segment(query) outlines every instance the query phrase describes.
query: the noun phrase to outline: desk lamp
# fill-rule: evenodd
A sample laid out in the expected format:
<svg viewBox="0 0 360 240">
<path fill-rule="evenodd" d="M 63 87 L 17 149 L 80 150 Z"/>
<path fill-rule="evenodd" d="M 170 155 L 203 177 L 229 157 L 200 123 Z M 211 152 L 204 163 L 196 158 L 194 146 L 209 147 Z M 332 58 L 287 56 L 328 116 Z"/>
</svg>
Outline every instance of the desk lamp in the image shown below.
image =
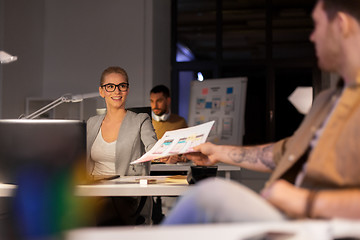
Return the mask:
<svg viewBox="0 0 360 240">
<path fill-rule="evenodd" d="M 4 51 L 0 51 L 0 63 L 3 64 L 10 63 L 17 60 L 17 56 L 13 56 Z"/>
<path fill-rule="evenodd" d="M 92 98 L 100 96 L 99 93 L 100 92 L 92 92 L 94 93 L 80 94 L 74 95 L 70 94 L 66 94 L 60 97 L 47 105 L 32 113 L 26 116 L 20 118 L 25 119 L 33 119 L 50 110 L 63 103 L 67 102 L 71 102 L 75 103 L 76 102 L 80 102 L 84 100 L 85 99 Z"/>
</svg>

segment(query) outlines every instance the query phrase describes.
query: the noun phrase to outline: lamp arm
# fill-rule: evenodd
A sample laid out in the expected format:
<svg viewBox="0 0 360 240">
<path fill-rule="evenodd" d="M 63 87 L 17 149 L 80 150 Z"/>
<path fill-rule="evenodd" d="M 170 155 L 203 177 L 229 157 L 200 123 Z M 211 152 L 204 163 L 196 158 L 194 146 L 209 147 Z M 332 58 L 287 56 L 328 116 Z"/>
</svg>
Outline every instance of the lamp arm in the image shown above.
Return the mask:
<svg viewBox="0 0 360 240">
<path fill-rule="evenodd" d="M 70 102 L 71 100 L 65 95 L 64 95 L 45 106 L 41 108 L 33 113 L 28 115 L 28 116 L 23 117 L 23 119 L 33 119 L 48 111 L 65 102 Z"/>
<path fill-rule="evenodd" d="M 26 119 L 33 119 L 48 111 L 65 102 L 80 102 L 84 100 L 85 99 L 90 98 L 99 97 L 99 92 L 92 92 L 94 93 L 78 94 L 79 95 L 66 94 L 57 99 L 45 106 L 41 108 L 33 113 L 28 115 L 28 116 L 21 117 L 19 118 Z"/>
</svg>

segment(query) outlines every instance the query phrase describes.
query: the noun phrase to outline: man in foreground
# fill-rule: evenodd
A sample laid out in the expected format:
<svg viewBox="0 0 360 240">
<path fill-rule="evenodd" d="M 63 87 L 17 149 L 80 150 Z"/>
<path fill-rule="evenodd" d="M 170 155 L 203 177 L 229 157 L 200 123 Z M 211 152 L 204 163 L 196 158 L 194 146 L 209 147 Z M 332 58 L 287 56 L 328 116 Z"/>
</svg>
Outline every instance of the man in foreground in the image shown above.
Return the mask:
<svg viewBox="0 0 360 240">
<path fill-rule="evenodd" d="M 360 150 L 360 0 L 318 0 L 312 15 L 315 27 L 310 39 L 315 45 L 319 67 L 325 71 L 337 72 L 344 80 L 336 88 L 323 91 L 315 100 L 312 108 L 296 132 L 290 137 L 274 143 L 252 147 L 230 146 L 224 146 L 205 143 L 195 148 L 199 153 L 186 154 L 188 158 L 200 165 L 210 165 L 220 162 L 231 164 L 258 171 L 273 172 L 260 196 L 238 183 L 214 179 L 205 181 L 182 198 L 169 216 L 165 219 L 164 224 L 175 224 L 221 222 L 262 221 L 282 221 L 287 219 L 308 218 L 322 218 L 327 219 L 336 217 L 341 218 L 360 219 L 360 213 Z"/>
</svg>

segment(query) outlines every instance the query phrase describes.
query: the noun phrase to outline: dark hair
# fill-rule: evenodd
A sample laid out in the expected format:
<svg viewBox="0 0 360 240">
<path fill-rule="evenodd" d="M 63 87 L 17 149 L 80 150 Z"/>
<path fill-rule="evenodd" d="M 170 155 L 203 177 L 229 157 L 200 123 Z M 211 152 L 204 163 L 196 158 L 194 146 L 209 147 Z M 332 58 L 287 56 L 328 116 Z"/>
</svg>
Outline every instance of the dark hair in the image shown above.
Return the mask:
<svg viewBox="0 0 360 240">
<path fill-rule="evenodd" d="M 163 94 L 166 98 L 170 97 L 170 93 L 169 88 L 163 85 L 158 85 L 154 87 L 153 87 L 150 92 L 150 94 L 153 93 L 163 93 Z"/>
<path fill-rule="evenodd" d="M 323 8 L 326 13 L 329 20 L 332 21 L 335 17 L 338 12 L 343 12 L 348 14 L 357 19 L 358 22 L 360 22 L 360 1 L 358 0 L 319 0 L 319 2 L 323 2 Z"/>
<path fill-rule="evenodd" d="M 128 80 L 128 76 L 126 71 L 122 68 L 117 66 L 112 66 L 110 67 L 109 67 L 103 71 L 101 77 L 100 82 L 100 86 L 102 86 L 104 82 L 104 78 L 108 75 L 112 73 L 116 73 L 120 74 L 125 78 L 126 82 L 130 82 Z"/>
</svg>

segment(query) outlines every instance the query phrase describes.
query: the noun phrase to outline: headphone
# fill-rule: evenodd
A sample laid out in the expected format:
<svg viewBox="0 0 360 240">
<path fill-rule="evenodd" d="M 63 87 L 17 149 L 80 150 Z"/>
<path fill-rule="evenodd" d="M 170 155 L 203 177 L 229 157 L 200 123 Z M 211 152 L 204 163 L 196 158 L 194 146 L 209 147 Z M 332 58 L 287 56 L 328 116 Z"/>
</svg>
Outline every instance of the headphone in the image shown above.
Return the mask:
<svg viewBox="0 0 360 240">
<path fill-rule="evenodd" d="M 160 121 L 167 121 L 169 118 L 171 113 L 170 109 L 168 113 L 164 113 L 164 114 L 160 116 L 156 115 L 152 110 L 152 117 L 154 120 L 159 122 Z"/>
</svg>

